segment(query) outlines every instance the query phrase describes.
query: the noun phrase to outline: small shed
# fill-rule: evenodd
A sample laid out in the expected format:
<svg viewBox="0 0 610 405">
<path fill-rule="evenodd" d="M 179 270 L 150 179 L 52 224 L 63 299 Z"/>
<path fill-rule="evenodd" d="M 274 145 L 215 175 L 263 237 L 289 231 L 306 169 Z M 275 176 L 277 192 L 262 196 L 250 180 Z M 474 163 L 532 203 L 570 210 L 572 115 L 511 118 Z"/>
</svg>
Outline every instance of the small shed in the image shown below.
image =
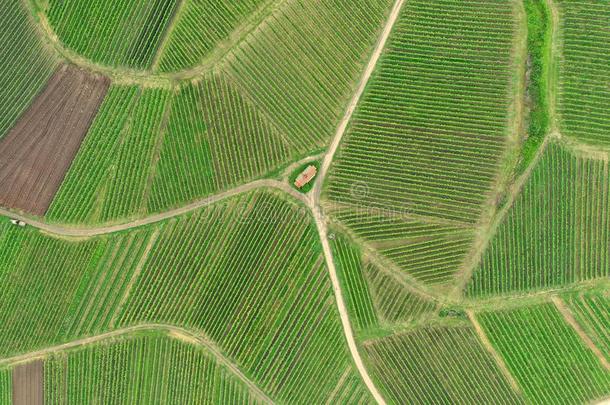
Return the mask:
<svg viewBox="0 0 610 405">
<path fill-rule="evenodd" d="M 294 183 L 294 184 L 297 188 L 301 188 L 305 185 L 309 183 L 315 176 L 317 173 L 317 169 L 314 165 L 310 165 L 305 168 L 305 169 L 296 179 Z"/>
</svg>

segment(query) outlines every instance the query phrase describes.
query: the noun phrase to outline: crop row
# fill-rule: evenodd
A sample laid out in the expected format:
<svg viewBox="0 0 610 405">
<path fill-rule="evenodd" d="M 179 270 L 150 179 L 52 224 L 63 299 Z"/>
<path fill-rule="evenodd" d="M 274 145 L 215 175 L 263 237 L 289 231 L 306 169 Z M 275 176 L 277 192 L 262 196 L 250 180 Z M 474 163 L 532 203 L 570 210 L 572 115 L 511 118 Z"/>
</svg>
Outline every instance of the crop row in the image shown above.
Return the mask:
<svg viewBox="0 0 610 405">
<path fill-rule="evenodd" d="M 607 162 L 578 156 L 553 141 L 548 147 L 490 242 L 467 290 L 469 295 L 486 295 L 556 286 L 581 280 L 607 277 L 610 269 L 610 235 L 609 226 L 610 176 Z"/>
<path fill-rule="evenodd" d="M 597 346 L 608 362 L 610 362 L 610 295 L 601 293 L 581 293 L 579 294 L 567 294 L 563 297 L 569 305 L 576 318 L 579 323 Z"/>
<path fill-rule="evenodd" d="M 388 400 L 396 404 L 424 404 L 435 403 L 444 404 L 467 403 L 512 404 L 521 402 L 502 375 L 498 367 L 490 355 L 480 343 L 473 329 L 467 326 L 428 327 L 367 342 L 364 347 L 373 375 L 378 381 Z"/>
<path fill-rule="evenodd" d="M 57 61 L 46 50 L 37 36 L 36 29 L 31 23 L 22 2 L 8 1 L 3 1 L 0 7 L 0 14 L 4 20 L 0 26 L 0 49 L 2 49 L 2 58 L 0 58 L 0 137 L 1 139 L 17 120 L 19 116 L 30 104 L 52 75 Z"/>
<path fill-rule="evenodd" d="M 157 333 L 147 335 L 138 335 L 65 353 L 55 354 L 45 361 L 45 404 L 83 403 L 102 403 L 109 404 L 130 403 L 221 404 L 248 404 L 261 403 L 248 390 L 244 383 L 239 380 L 211 354 L 206 350 Z"/>
<path fill-rule="evenodd" d="M 169 36 L 166 46 L 163 50 L 159 60 L 159 70 L 165 72 L 177 71 L 193 67 L 199 63 L 218 46 L 223 46 L 223 41 L 230 42 L 232 37 L 236 35 L 234 31 L 247 21 L 248 17 L 262 5 L 268 4 L 271 0 L 242 0 L 226 2 L 219 2 L 215 0 L 190 0 L 185 3 L 177 17 L 177 21 Z"/>
<path fill-rule="evenodd" d="M 539 305 L 479 314 L 478 318 L 493 346 L 499 351 L 512 375 L 515 377 L 525 396 L 531 403 L 542 404 L 573 403 L 586 403 L 605 396 L 610 390 L 610 373 L 603 368 L 599 360 L 585 345 L 576 333 L 564 320 L 561 314 L 553 304 L 541 304 Z"/>
<path fill-rule="evenodd" d="M 562 119 L 561 128 L 564 133 L 592 143 L 610 145 L 610 120 L 607 107 L 610 96 L 610 89 L 607 79 L 610 74 L 610 33 L 607 28 L 610 21 L 610 6 L 608 2 L 592 0 L 579 0 L 573 1 L 557 0 L 560 13 L 561 57 L 559 63 L 559 111 Z"/>
<path fill-rule="evenodd" d="M 96 62 L 106 65 L 144 69 L 151 65 L 178 2 L 177 0 L 110 0 L 78 1 L 50 0 L 47 13 L 51 25 L 61 41 L 70 49 Z"/>
<path fill-rule="evenodd" d="M 0 405 L 11 405 L 12 403 L 11 395 L 12 391 L 12 387 L 11 374 L 10 369 L 5 368 L 0 370 Z"/>
<path fill-rule="evenodd" d="M 340 377 L 350 366 L 331 290 L 315 232 L 307 215 L 273 194 L 257 192 L 186 217 L 167 225 L 151 251 L 124 309 L 119 323 L 124 326 L 140 322 L 159 322 L 177 324 L 202 330 L 265 390 L 275 397 L 293 402 L 323 402 L 337 384 Z"/>
</svg>

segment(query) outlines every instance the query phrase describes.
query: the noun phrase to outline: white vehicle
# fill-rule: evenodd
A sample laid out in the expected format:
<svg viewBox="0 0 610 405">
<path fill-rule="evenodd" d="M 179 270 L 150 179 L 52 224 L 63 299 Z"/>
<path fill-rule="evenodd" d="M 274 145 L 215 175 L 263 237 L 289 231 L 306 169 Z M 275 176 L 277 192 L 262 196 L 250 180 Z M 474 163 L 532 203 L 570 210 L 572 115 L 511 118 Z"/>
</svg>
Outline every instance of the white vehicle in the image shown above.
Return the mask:
<svg viewBox="0 0 610 405">
<path fill-rule="evenodd" d="M 16 219 L 10 219 L 11 223 L 17 226 L 24 227 L 26 226 L 26 223 L 24 221 Z"/>
</svg>

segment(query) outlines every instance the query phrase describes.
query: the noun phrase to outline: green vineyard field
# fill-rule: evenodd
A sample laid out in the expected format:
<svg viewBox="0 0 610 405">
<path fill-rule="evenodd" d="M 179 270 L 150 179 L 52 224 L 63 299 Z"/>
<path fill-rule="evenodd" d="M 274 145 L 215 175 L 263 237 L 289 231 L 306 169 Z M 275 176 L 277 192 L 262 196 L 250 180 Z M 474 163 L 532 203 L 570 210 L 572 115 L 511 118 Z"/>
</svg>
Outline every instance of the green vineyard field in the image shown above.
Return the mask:
<svg viewBox="0 0 610 405">
<path fill-rule="evenodd" d="M 467 289 L 470 296 L 487 295 L 552 287 L 589 279 L 608 277 L 610 266 L 609 202 L 610 180 L 607 161 L 579 155 L 555 142 L 551 142 L 526 183 L 493 236 Z"/>
<path fill-rule="evenodd" d="M 221 403 L 242 404 L 255 404 L 264 402 L 252 394 L 246 385 L 208 351 L 197 346 L 174 339 L 162 334 L 142 333 L 75 350 L 55 354 L 46 359 L 44 367 L 45 404 L 103 403 L 108 404 L 130 403 L 217 404 Z"/>
<path fill-rule="evenodd" d="M 560 15 L 561 35 L 561 55 L 559 66 L 559 109 L 561 131 L 568 135 L 593 144 L 610 146 L 610 118 L 608 114 L 607 102 L 610 98 L 610 90 L 607 79 L 610 74 L 610 34 L 607 29 L 610 21 L 610 4 L 604 1 L 586 0 L 556 0 Z"/>
<path fill-rule="evenodd" d="M 595 293 L 578 293 L 566 294 L 564 298 L 578 322 L 585 331 L 600 350 L 608 362 L 610 362 L 610 296 L 607 290 L 605 293 L 601 292 Z"/>
<path fill-rule="evenodd" d="M 492 359 L 479 342 L 473 329 L 466 326 L 455 326 L 451 327 L 430 327 L 373 341 L 366 342 L 364 346 L 373 374 L 379 381 L 392 404 L 415 404 L 490 403 L 515 404 L 523 402 L 506 381 Z"/>
<path fill-rule="evenodd" d="M 392 404 L 603 405 L 610 395 L 610 0 L 0 0 L 0 405 L 73 404 L 347 405 Z M 296 180 L 311 164 L 309 183 L 297 187 Z"/>
<path fill-rule="evenodd" d="M 140 69 L 150 68 L 178 2 L 177 0 L 135 0 L 77 1 L 49 0 L 47 13 L 50 24 L 62 43 L 70 49 L 102 65 Z"/>
<path fill-rule="evenodd" d="M 402 222 L 404 230 L 393 244 L 378 250 L 402 270 L 427 283 L 435 284 L 449 281 L 460 266 L 472 243 L 472 235 L 468 230 L 482 216 L 482 207 L 490 197 L 492 185 L 497 176 L 507 137 L 512 71 L 510 58 L 516 26 L 514 5 L 510 2 L 475 1 L 467 4 L 451 1 L 407 1 L 403 9 L 386 49 L 359 105 L 330 172 L 325 194 L 330 206 L 340 208 L 339 220 L 350 207 L 368 220 L 378 211 L 389 217 L 397 232 Z M 437 229 L 423 238 L 413 238 L 412 235 L 426 227 Z M 380 233 L 388 226 L 379 224 Z M 361 224 L 349 223 L 350 228 Z"/>
<path fill-rule="evenodd" d="M 528 306 L 517 309 L 483 313 L 477 316 L 491 342 L 504 358 L 509 369 L 516 378 L 526 397 L 531 403 L 542 404 L 571 403 L 585 403 L 604 398 L 610 389 L 610 372 L 602 367 L 600 362 L 564 320 L 560 312 L 551 304 L 543 304 L 535 306 Z"/>
<path fill-rule="evenodd" d="M 0 140 L 15 123 L 22 112 L 27 108 L 44 86 L 53 73 L 54 69 L 57 64 L 56 58 L 46 50 L 37 35 L 36 29 L 20 1 L 2 0 L 0 6 L 3 22 L 0 26 L 0 49 L 2 49 L 2 56 L 0 60 Z"/>
<path fill-rule="evenodd" d="M 205 57 L 214 51 L 218 45 L 221 49 L 242 30 L 238 30 L 247 22 L 249 16 L 259 8 L 271 4 L 272 0 L 242 0 L 226 2 L 220 2 L 216 0 L 193 0 L 184 2 L 182 11 L 177 13 L 175 26 L 169 35 L 166 46 L 162 51 L 159 61 L 159 70 L 163 72 L 179 71 L 199 65 Z"/>
<path fill-rule="evenodd" d="M 356 245 L 355 247 L 346 237 L 338 236 L 333 243 L 334 257 L 336 257 L 336 265 L 345 286 L 347 304 L 353 314 L 356 329 L 361 330 L 376 326 L 377 322 L 377 317 L 367 282 L 364 277 L 361 253 Z"/>
</svg>

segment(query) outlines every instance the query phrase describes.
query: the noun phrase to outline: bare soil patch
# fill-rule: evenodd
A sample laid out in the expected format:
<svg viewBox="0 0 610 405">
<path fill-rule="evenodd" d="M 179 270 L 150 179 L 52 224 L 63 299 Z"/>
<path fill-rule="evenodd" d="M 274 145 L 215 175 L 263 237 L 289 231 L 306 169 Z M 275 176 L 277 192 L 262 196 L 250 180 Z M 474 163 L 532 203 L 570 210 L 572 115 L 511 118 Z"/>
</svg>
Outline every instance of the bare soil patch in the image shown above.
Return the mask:
<svg viewBox="0 0 610 405">
<path fill-rule="evenodd" d="M 12 401 L 13 405 L 43 405 L 43 398 L 44 368 L 42 359 L 25 364 L 22 364 L 15 367 L 12 373 Z"/>
<path fill-rule="evenodd" d="M 44 216 L 82 142 L 109 87 L 109 80 L 101 76 L 93 75 L 75 67 L 64 65 L 57 70 L 44 89 L 20 118 L 13 129 L 0 141 L 0 206 L 18 209 L 36 215 Z"/>
</svg>

